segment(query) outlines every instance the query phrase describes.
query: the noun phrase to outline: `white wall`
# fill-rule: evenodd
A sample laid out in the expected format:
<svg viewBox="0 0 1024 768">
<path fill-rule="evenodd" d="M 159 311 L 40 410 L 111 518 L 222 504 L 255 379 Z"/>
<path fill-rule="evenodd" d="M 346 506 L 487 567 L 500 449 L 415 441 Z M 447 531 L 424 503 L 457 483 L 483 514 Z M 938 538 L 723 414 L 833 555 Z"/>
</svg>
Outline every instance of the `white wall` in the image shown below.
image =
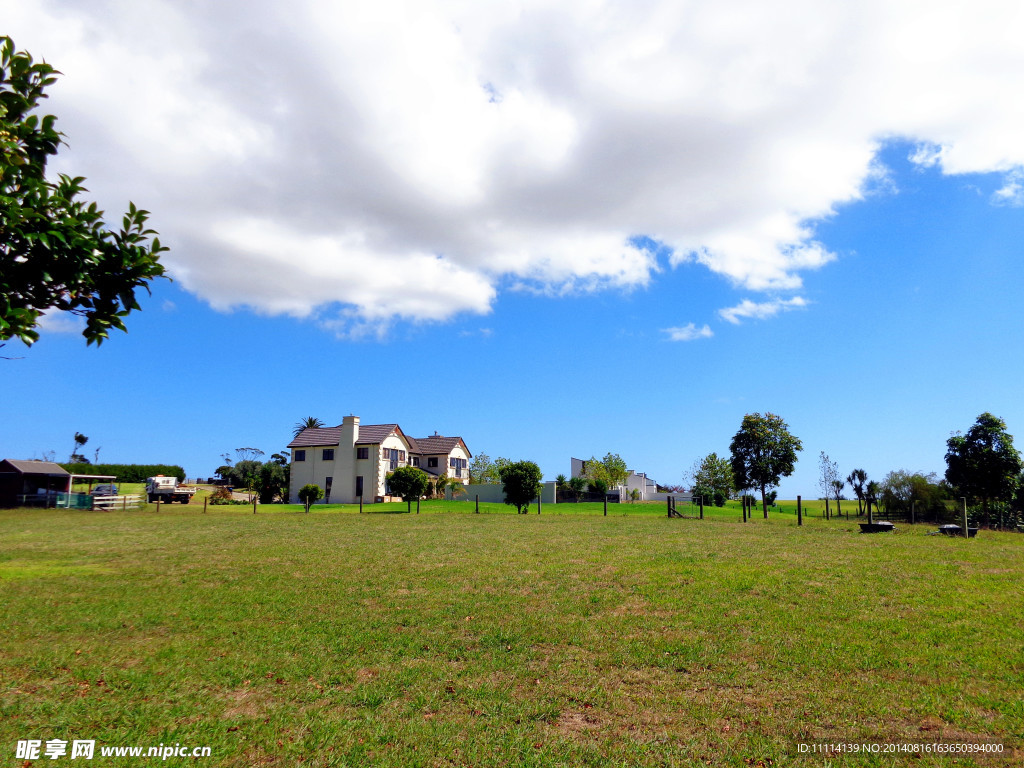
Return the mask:
<svg viewBox="0 0 1024 768">
<path fill-rule="evenodd" d="M 504 493 L 502 484 L 470 484 L 465 486 L 466 492 L 457 498 L 474 501 L 479 494 L 479 501 L 491 503 L 504 503 Z M 543 504 L 556 504 L 555 484 L 553 480 L 542 484 L 541 500 Z"/>
</svg>

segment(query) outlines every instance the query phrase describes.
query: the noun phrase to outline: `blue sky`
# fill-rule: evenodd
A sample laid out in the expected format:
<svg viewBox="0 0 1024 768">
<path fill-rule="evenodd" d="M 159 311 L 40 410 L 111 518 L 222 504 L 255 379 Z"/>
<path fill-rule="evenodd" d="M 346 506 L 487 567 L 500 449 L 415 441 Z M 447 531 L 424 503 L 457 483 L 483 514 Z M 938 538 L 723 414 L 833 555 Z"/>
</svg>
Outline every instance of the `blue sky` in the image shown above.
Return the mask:
<svg viewBox="0 0 1024 768">
<path fill-rule="evenodd" d="M 518 19 L 462 15 L 442 3 L 405 29 L 380 31 L 371 8 L 343 3 L 368 33 L 331 33 L 330 5 L 309 0 L 278 43 L 333 68 L 314 98 L 298 99 L 300 74 L 259 59 L 258 42 L 225 33 L 222 15 L 238 10 L 237 27 L 271 21 L 278 11 L 258 3 L 251 21 L 232 2 L 204 11 L 156 3 L 122 13 L 109 31 L 99 21 L 109 10 L 48 1 L 30 9 L 0 1 L 15 41 L 65 72 L 48 106 L 69 138 L 58 169 L 81 173 L 108 212 L 132 200 L 152 210 L 175 282 L 159 281 L 123 333 L 96 350 L 54 317 L 34 348 L 8 343 L 0 370 L 0 455 L 13 458 L 66 457 L 79 430 L 104 462 L 179 462 L 190 475 L 209 475 L 238 446 L 281 451 L 295 422 L 312 414 L 333 425 L 352 412 L 366 423 L 397 422 L 412 435 L 460 434 L 474 453 L 537 460 L 548 479 L 569 470 L 569 458 L 614 452 L 662 483 L 678 483 L 694 461 L 713 450 L 723 455 L 745 412 L 781 414 L 805 444 L 796 474 L 781 486 L 781 496 L 817 496 L 818 452 L 825 450 L 845 473 L 862 466 L 875 480 L 894 469 L 942 472 L 946 438 L 989 410 L 1021 430 L 1021 208 L 1018 115 L 974 100 L 987 87 L 1019 85 L 1024 67 L 1012 39 L 1000 50 L 999 27 L 1017 29 L 1020 18 L 961 24 L 960 4 L 939 5 L 930 38 L 914 38 L 889 61 L 877 38 L 854 79 L 829 43 L 849 19 L 821 10 L 820 36 L 793 46 L 760 51 L 757 30 L 716 26 L 716 5 L 663 38 L 639 12 L 609 33 L 571 2 L 557 8 L 572 24 L 525 10 Z M 133 110 L 105 97 L 132 68 L 151 77 Z M 688 76 L 645 92 L 652 66 L 668 62 Z M 586 42 L 599 51 L 645 50 L 597 72 Z M 858 12 L 885 15 L 888 33 L 916 17 L 881 3 Z M 266 78 L 266 103 L 255 85 L 224 62 L 250 62 Z M 419 68 L 433 74 L 427 98 L 399 89 Z M 407 69 L 389 70 L 388 45 L 414 51 Z M 685 55 L 696 45 L 720 66 L 705 72 Z M 931 84 L 907 53 L 918 51 L 938 75 Z M 149 50 L 126 43 L 159 22 Z M 994 50 L 1004 52 L 996 73 L 975 66 Z M 170 40 L 180 25 L 196 30 L 181 51 Z M 944 24 L 968 41 L 949 55 Z M 695 83 L 713 83 L 716 100 L 692 94 Z M 553 45 L 567 66 L 546 70 Z M 697 338 L 674 342 L 671 330 L 684 328 Z M 356 50 L 338 59 L 332 41 Z"/>
</svg>

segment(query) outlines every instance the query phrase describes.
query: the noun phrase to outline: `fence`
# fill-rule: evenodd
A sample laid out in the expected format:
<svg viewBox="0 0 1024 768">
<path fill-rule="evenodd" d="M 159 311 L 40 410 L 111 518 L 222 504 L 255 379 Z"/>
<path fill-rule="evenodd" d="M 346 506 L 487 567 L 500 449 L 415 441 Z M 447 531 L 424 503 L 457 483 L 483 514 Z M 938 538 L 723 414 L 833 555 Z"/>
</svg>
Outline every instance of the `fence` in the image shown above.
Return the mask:
<svg viewBox="0 0 1024 768">
<path fill-rule="evenodd" d="M 52 492 L 47 494 L 33 494 L 18 496 L 21 505 L 32 507 L 76 509 L 89 510 L 137 509 L 142 506 L 142 496 L 135 494 L 112 496 L 93 496 L 87 493 Z"/>
<path fill-rule="evenodd" d="M 136 509 L 142 507 L 142 495 L 136 494 L 125 494 L 127 495 L 109 496 L 98 496 L 92 498 L 92 509 L 104 511 Z"/>
</svg>

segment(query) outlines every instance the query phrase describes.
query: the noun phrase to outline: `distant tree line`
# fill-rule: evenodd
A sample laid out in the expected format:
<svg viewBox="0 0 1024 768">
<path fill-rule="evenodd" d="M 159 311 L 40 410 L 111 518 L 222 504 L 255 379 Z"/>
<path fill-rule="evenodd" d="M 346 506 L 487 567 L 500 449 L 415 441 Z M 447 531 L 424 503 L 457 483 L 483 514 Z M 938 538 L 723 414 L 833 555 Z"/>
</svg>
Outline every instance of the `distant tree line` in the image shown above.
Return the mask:
<svg viewBox="0 0 1024 768">
<path fill-rule="evenodd" d="M 148 477 L 160 475 L 177 477 L 179 481 L 185 480 L 185 471 L 180 465 L 101 464 L 78 463 L 64 463 L 59 466 L 73 474 L 98 475 L 114 475 L 118 482 L 132 483 L 145 482 Z"/>
</svg>

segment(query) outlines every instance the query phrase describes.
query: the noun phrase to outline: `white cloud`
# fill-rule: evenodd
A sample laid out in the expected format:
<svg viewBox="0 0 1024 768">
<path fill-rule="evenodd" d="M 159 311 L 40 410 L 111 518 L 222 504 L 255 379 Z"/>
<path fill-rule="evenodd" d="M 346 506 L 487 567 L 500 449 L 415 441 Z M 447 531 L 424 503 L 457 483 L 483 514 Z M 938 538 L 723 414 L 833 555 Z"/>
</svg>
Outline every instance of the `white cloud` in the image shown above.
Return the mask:
<svg viewBox="0 0 1024 768">
<path fill-rule="evenodd" d="M 51 333 L 70 334 L 81 334 L 85 328 L 85 319 L 70 312 L 52 309 L 41 314 L 38 320 L 37 329 L 43 334 Z"/>
<path fill-rule="evenodd" d="M 1015 207 L 1024 206 L 1024 173 L 1016 171 L 1006 175 L 1003 186 L 993 194 L 993 202 L 998 205 L 1007 205 Z"/>
<path fill-rule="evenodd" d="M 671 341 L 690 341 L 705 338 L 710 338 L 714 335 L 710 327 L 706 324 L 699 328 L 692 322 L 684 326 L 663 329 Z"/>
<path fill-rule="evenodd" d="M 772 317 L 782 312 L 806 307 L 809 303 L 801 297 L 797 296 L 787 300 L 779 299 L 760 303 L 745 299 L 739 304 L 733 307 L 720 309 L 718 313 L 722 319 L 733 324 L 740 324 L 742 319 L 764 319 Z"/>
<path fill-rule="evenodd" d="M 189 3 L 118 0 L 0 0 L 6 33 L 65 73 L 46 104 L 69 139 L 53 170 L 85 175 L 93 196 L 114 213 L 132 199 L 154 212 L 152 222 L 172 250 L 164 259 L 181 284 L 218 307 L 315 317 L 350 328 L 488 312 L 500 286 L 523 286 L 546 293 L 642 287 L 657 277 L 659 258 L 635 242 L 647 235 L 670 249 L 670 266 L 699 265 L 750 291 L 797 291 L 805 274 L 835 258 L 815 237 L 815 225 L 886 178 L 876 159 L 881 143 L 899 137 L 917 145 L 912 161 L 951 174 L 993 171 L 1009 174 L 995 202 L 1018 202 L 1024 155 L 1024 114 L 1013 97 L 1024 77 L 1024 14 L 1006 0 L 869 0 L 859 3 L 647 0 L 636 5 L 597 0 L 528 0 L 515 4 L 385 0 Z"/>
</svg>

